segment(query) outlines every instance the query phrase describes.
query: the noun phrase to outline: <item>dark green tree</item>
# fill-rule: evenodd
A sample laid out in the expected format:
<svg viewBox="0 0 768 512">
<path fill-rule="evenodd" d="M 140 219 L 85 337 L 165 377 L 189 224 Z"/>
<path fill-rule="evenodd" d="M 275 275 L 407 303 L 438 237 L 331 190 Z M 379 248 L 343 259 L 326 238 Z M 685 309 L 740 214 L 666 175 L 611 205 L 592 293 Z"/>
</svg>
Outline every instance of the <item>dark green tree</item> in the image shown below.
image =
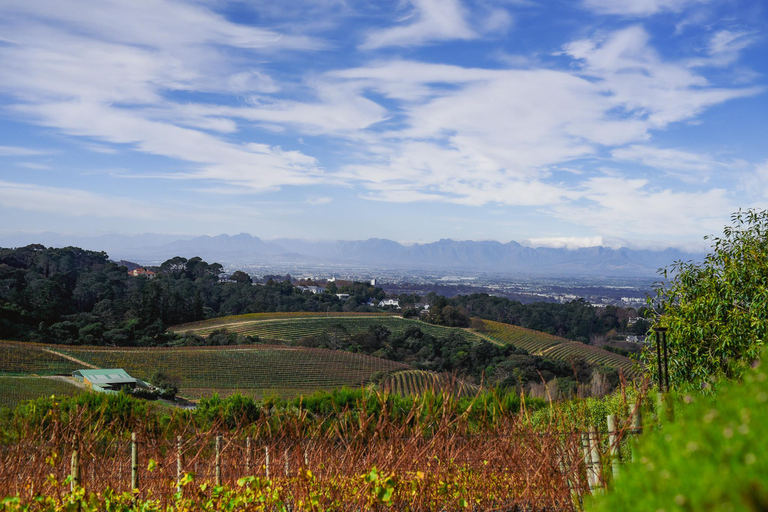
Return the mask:
<svg viewBox="0 0 768 512">
<path fill-rule="evenodd" d="M 712 237 L 712 250 L 701 263 L 690 261 L 679 261 L 661 272 L 665 280 L 655 285 L 655 296 L 648 300 L 658 315 L 654 325 L 667 327 L 670 352 L 669 372 L 672 382 L 701 382 L 713 376 L 737 377 L 759 357 L 768 329 L 768 211 L 751 209 L 744 211 L 740 210 L 732 215 L 732 225 L 725 227 L 723 237 Z M 643 356 L 654 376 L 657 362 L 654 350 L 647 350 Z"/>
</svg>

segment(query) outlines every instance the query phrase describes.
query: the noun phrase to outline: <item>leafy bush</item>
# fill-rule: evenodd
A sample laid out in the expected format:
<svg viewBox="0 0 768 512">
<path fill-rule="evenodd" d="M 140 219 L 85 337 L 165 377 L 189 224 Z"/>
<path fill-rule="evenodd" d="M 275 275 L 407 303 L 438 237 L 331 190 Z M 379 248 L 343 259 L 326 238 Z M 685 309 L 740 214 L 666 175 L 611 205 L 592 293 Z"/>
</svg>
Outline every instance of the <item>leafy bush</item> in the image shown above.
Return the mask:
<svg viewBox="0 0 768 512">
<path fill-rule="evenodd" d="M 656 297 L 648 301 L 654 303 L 662 316 L 658 320 L 658 325 L 669 328 L 668 341 L 670 352 L 669 378 L 676 383 L 706 381 L 713 375 L 736 377 L 742 374 L 759 355 L 768 331 L 768 289 L 768 210 L 741 210 L 732 216 L 733 225 L 725 227 L 723 237 L 713 239 L 712 251 L 702 263 L 679 261 L 663 272 L 663 278 L 672 277 L 669 283 L 659 283 L 656 287 Z M 654 351 L 646 351 L 645 361 L 655 376 L 656 359 Z"/>
<path fill-rule="evenodd" d="M 597 511 L 636 510 L 768 510 L 768 440 L 765 435 L 765 426 L 768 422 L 768 368 L 764 363 L 755 371 L 750 371 L 740 383 L 724 383 L 714 398 L 701 394 L 683 394 L 677 407 L 678 418 L 643 436 L 637 451 L 634 462 L 622 469 L 614 491 L 595 499 L 590 509 Z"/>
</svg>

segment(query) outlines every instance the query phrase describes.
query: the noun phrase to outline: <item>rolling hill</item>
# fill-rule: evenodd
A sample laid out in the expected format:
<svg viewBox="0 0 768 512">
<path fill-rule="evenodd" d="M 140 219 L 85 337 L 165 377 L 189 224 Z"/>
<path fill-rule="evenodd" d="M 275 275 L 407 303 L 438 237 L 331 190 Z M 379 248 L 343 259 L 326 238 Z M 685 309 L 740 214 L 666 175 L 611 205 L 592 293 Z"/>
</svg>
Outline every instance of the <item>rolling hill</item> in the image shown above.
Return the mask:
<svg viewBox="0 0 768 512">
<path fill-rule="evenodd" d="M 430 324 L 414 319 L 406 319 L 388 314 L 350 313 L 264 313 L 220 318 L 172 327 L 173 331 L 179 333 L 193 333 L 204 336 L 217 329 L 224 328 L 231 332 L 258 336 L 264 340 L 297 341 L 306 336 L 316 336 L 330 329 L 337 329 L 350 335 L 366 331 L 370 325 L 385 325 L 394 333 L 401 332 L 411 326 L 416 326 L 426 333 L 436 336 L 444 336 L 455 329 Z M 564 338 L 505 323 L 483 320 L 483 329 L 476 332 L 465 328 L 460 332 L 474 342 L 483 339 L 499 344 L 511 344 L 532 354 L 544 356 L 552 359 L 569 361 L 574 356 L 583 358 L 588 362 L 621 370 L 629 380 L 641 376 L 642 372 L 635 361 L 623 356 Z"/>
<path fill-rule="evenodd" d="M 122 348 L 58 345 L 0 341 L 0 376 L 4 390 L 0 395 L 0 402 L 10 404 L 36 396 L 73 393 L 77 390 L 64 382 L 42 377 L 68 374 L 80 368 L 122 368 L 135 377 L 148 381 L 155 371 L 160 370 L 178 381 L 181 396 L 194 399 L 214 393 L 229 395 L 237 392 L 259 398 L 269 395 L 293 396 L 345 386 L 355 387 L 367 384 L 376 372 L 386 373 L 380 389 L 406 394 L 437 388 L 445 389 L 447 376 L 413 369 L 406 364 L 370 356 L 342 351 L 275 344 L 197 347 L 151 348 L 140 347 Z M 414 326 L 436 337 L 459 331 L 467 341 L 487 340 L 497 344 L 511 344 L 532 354 L 565 361 L 578 356 L 589 362 L 619 369 L 630 379 L 642 376 L 642 371 L 633 360 L 613 353 L 559 337 L 499 322 L 483 321 L 483 328 L 477 331 L 444 327 L 386 314 L 369 314 L 267 313 L 229 317 L 176 326 L 172 330 L 178 333 L 193 333 L 204 336 L 220 328 L 239 333 L 259 336 L 262 341 L 293 342 L 332 330 L 345 336 L 365 332 L 373 325 L 384 325 L 395 334 Z M 460 394 L 474 392 L 474 386 L 463 382 Z"/>
</svg>

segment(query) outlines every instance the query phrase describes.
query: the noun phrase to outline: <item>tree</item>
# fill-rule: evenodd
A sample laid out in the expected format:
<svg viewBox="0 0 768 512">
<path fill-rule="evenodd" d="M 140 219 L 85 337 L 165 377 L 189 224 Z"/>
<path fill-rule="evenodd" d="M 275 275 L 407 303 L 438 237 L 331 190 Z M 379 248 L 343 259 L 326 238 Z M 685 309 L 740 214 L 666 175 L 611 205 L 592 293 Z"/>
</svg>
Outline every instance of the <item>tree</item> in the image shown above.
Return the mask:
<svg viewBox="0 0 768 512">
<path fill-rule="evenodd" d="M 231 275 L 230 279 L 238 283 L 252 283 L 252 278 L 246 273 L 244 271 L 238 270 Z"/>
<path fill-rule="evenodd" d="M 661 270 L 662 277 L 671 280 L 655 284 L 655 297 L 649 299 L 649 305 L 654 306 L 657 316 L 655 326 L 668 328 L 667 338 L 670 351 L 669 368 L 671 382 L 701 382 L 713 376 L 737 377 L 759 357 L 768 327 L 768 211 L 751 209 L 746 211 L 739 210 L 731 216 L 733 225 L 725 227 L 723 236 L 712 238 L 712 251 L 701 263 L 677 261 L 670 268 Z M 643 357 L 655 376 L 657 364 L 655 350 L 648 349 Z"/>
</svg>

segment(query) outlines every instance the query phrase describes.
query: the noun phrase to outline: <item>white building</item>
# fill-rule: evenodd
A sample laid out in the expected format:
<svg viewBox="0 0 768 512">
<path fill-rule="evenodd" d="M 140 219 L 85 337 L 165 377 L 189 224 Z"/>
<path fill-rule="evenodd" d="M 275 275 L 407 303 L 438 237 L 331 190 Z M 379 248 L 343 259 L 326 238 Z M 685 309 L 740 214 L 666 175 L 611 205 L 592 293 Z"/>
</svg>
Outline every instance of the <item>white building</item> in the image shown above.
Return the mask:
<svg viewBox="0 0 768 512">
<path fill-rule="evenodd" d="M 309 291 L 314 294 L 322 293 L 324 289 L 318 286 L 298 286 L 298 290 L 299 289 L 303 291 Z"/>
</svg>

